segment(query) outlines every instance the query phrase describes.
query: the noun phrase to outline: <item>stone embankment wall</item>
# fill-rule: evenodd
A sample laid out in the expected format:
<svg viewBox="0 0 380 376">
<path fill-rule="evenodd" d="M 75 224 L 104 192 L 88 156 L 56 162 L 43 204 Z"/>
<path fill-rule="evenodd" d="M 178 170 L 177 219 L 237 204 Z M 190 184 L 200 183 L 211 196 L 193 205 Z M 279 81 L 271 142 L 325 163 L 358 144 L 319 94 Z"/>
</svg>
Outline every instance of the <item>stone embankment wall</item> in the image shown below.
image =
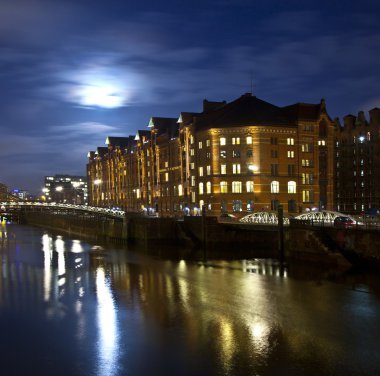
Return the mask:
<svg viewBox="0 0 380 376">
<path fill-rule="evenodd" d="M 145 217 L 132 215 L 123 219 L 97 218 L 75 215 L 40 213 L 25 213 L 25 219 L 27 223 L 66 232 L 69 234 L 96 240 L 143 244 L 148 247 L 159 245 L 185 245 L 191 248 L 204 249 L 211 253 L 234 256 L 241 255 L 256 257 L 279 257 L 279 234 L 277 226 L 268 226 L 248 224 L 218 222 L 217 217 L 186 217 L 181 221 L 170 218 Z M 346 266 L 348 260 L 352 263 L 364 263 L 380 266 L 380 232 L 375 230 L 337 229 L 331 227 L 295 226 L 284 227 L 284 245 L 285 259 L 294 259 L 322 264 L 328 264 Z"/>
</svg>

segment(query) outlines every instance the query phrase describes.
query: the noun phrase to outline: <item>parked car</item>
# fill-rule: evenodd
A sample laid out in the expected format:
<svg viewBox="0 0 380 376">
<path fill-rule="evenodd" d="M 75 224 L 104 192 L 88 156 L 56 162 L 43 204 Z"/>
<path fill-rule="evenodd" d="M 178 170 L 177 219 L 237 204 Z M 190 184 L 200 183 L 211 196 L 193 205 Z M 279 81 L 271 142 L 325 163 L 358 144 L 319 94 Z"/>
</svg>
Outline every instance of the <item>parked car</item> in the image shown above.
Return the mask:
<svg viewBox="0 0 380 376">
<path fill-rule="evenodd" d="M 335 218 L 334 223 L 334 227 L 343 228 L 350 228 L 355 227 L 356 223 L 356 221 L 351 218 L 347 216 L 339 216 Z"/>
</svg>

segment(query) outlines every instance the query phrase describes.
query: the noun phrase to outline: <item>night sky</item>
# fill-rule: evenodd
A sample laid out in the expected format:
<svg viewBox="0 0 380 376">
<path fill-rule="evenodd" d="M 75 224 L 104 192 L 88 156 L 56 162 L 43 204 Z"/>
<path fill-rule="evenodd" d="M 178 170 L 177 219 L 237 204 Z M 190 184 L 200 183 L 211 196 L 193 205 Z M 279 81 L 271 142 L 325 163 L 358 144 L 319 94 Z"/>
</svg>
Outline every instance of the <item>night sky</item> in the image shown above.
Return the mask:
<svg viewBox="0 0 380 376">
<path fill-rule="evenodd" d="M 280 106 L 301 102 L 317 103 L 324 97 L 331 118 L 340 117 L 380 106 L 380 2 L 376 0 L 347 1 L 201 0 L 182 1 L 74 0 L 0 0 L 0 182 L 12 188 L 26 189 L 35 194 L 41 193 L 44 175 L 57 174 L 85 175 L 88 151 L 103 145 L 107 136 L 127 136 L 147 127 L 151 116 L 179 117 L 180 111 L 201 111 L 203 99 L 230 101 L 251 90 L 259 98 Z"/>
</svg>

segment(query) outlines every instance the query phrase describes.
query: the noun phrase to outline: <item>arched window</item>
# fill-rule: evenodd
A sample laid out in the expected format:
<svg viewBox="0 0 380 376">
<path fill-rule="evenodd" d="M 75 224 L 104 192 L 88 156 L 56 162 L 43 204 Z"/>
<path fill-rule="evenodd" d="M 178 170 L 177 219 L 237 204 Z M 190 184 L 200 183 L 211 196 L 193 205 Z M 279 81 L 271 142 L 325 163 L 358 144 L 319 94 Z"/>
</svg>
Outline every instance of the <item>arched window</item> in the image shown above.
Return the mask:
<svg viewBox="0 0 380 376">
<path fill-rule="evenodd" d="M 207 194 L 211 194 L 212 193 L 212 189 L 211 182 L 207 182 L 206 185 L 206 190 Z"/>
<path fill-rule="evenodd" d="M 254 182 L 252 181 L 247 181 L 246 184 L 246 189 L 247 193 L 251 193 L 254 192 Z"/>
<path fill-rule="evenodd" d="M 228 186 L 226 181 L 222 181 L 221 183 L 220 181 L 220 193 L 228 193 Z"/>
<path fill-rule="evenodd" d="M 279 193 L 279 182 L 277 181 L 272 181 L 271 184 L 271 193 Z"/>
<path fill-rule="evenodd" d="M 288 193 L 291 194 L 295 194 L 296 192 L 296 182 L 294 181 L 289 181 L 288 184 Z"/>
<path fill-rule="evenodd" d="M 201 183 L 203 182 L 199 183 L 199 194 L 203 194 L 204 192 L 203 183 Z"/>
</svg>

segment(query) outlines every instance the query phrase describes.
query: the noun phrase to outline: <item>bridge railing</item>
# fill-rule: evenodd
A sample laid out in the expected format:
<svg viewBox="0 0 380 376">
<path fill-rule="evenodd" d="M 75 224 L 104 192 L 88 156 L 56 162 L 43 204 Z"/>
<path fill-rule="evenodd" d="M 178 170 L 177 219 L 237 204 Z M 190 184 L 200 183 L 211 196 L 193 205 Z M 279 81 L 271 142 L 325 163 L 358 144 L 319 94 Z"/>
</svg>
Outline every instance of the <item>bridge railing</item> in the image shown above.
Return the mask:
<svg viewBox="0 0 380 376">
<path fill-rule="evenodd" d="M 84 205 L 67 204 L 55 203 L 27 202 L 0 202 L 0 210 L 4 211 L 9 209 L 34 208 L 38 209 L 39 208 L 43 209 L 44 208 L 51 210 L 59 209 L 59 210 L 82 211 L 89 213 L 98 214 L 102 214 L 108 216 L 117 218 L 121 218 L 125 216 L 125 212 L 121 210 L 112 209 L 99 207 L 95 207 Z"/>
</svg>

